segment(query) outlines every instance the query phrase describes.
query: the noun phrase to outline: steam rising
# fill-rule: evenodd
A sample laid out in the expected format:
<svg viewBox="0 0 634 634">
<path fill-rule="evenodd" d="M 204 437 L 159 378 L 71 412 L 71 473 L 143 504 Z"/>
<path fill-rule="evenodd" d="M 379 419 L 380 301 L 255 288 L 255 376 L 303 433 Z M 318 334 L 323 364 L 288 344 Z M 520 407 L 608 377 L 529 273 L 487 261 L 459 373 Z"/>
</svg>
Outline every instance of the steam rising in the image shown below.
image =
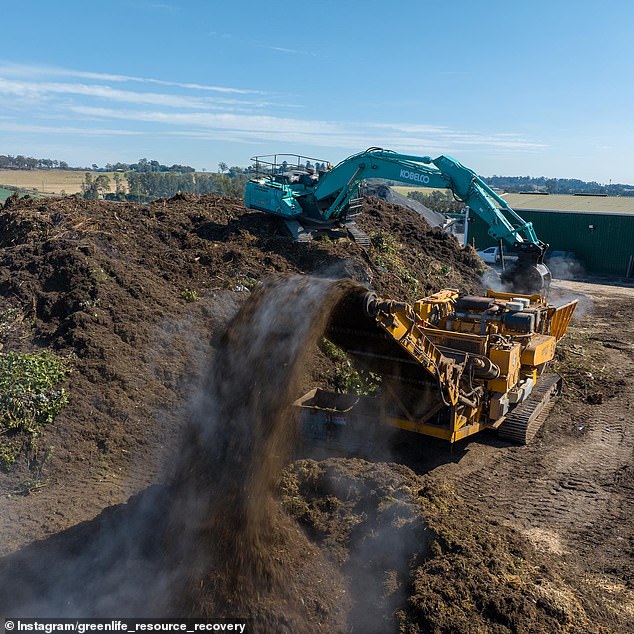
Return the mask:
<svg viewBox="0 0 634 634">
<path fill-rule="evenodd" d="M 346 292 L 359 286 L 352 282 L 294 277 L 277 279 L 257 289 L 228 326 L 191 413 L 170 486 L 151 488 L 124 505 L 109 509 L 96 519 L 4 559 L 0 564 L 0 611 L 6 614 L 48 616 L 110 616 L 115 613 L 140 616 L 245 614 L 264 611 L 258 602 L 269 593 L 279 593 L 289 622 L 306 622 L 300 578 L 324 579 L 322 588 L 334 597 L 342 594 L 337 570 L 323 561 L 318 549 L 299 533 L 291 520 L 283 516 L 271 497 L 281 468 L 294 448 L 294 436 L 289 406 L 296 395 L 304 357 L 323 334 L 332 309 Z M 298 553 L 291 553 L 295 568 L 281 565 L 278 554 L 289 547 L 291 534 Z M 340 599 L 323 621 L 343 619 L 346 602 Z"/>
</svg>

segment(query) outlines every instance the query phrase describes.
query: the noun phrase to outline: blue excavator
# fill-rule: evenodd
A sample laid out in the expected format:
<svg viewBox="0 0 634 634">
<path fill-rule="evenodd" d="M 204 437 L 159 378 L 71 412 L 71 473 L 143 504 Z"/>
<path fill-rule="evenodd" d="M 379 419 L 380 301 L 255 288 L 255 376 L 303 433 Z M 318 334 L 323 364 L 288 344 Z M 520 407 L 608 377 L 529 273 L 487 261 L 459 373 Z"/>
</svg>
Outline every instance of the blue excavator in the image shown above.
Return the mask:
<svg viewBox="0 0 634 634">
<path fill-rule="evenodd" d="M 351 237 L 363 246 L 369 244 L 368 238 L 354 222 L 354 217 L 361 211 L 362 203 L 360 192 L 363 184 L 367 179 L 384 179 L 424 187 L 448 189 L 489 226 L 488 234 L 499 242 L 505 241 L 517 254 L 517 260 L 502 272 L 502 280 L 512 291 L 528 293 L 547 293 L 552 275 L 542 260 L 549 245 L 539 240 L 531 222 L 525 221 L 473 171 L 448 155 L 442 155 L 435 158 L 402 154 L 374 147 L 345 159 L 333 167 L 326 161 L 293 154 L 281 154 L 253 157 L 256 175 L 245 186 L 245 206 L 282 218 L 295 240 L 310 241 L 314 232 L 338 226 L 346 230 Z"/>
</svg>

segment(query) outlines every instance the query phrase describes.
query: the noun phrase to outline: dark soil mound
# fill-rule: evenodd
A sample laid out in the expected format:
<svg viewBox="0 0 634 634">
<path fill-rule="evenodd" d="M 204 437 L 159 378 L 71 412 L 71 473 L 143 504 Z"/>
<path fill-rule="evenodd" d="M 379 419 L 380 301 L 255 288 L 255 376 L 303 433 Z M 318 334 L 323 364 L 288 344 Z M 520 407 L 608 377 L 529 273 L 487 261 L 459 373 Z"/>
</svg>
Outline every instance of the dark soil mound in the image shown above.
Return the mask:
<svg viewBox="0 0 634 634">
<path fill-rule="evenodd" d="M 190 415 L 169 486 L 150 490 L 128 505 L 59 538 L 26 549 L 0 563 L 0 610 L 23 615 L 31 614 L 106 616 L 114 607 L 148 615 L 249 616 L 261 632 L 339 632 L 360 630 L 368 633 L 438 631 L 595 631 L 578 600 L 566 594 L 563 582 L 546 567 L 537 569 L 538 557 L 511 532 L 468 514 L 445 484 L 432 477 L 420 477 L 404 466 L 347 459 L 296 462 L 281 474 L 295 443 L 290 408 L 307 358 L 342 300 L 360 287 L 356 283 L 294 276 L 261 283 L 222 334 L 205 385 Z M 280 476 L 282 508 L 275 500 Z"/>
</svg>

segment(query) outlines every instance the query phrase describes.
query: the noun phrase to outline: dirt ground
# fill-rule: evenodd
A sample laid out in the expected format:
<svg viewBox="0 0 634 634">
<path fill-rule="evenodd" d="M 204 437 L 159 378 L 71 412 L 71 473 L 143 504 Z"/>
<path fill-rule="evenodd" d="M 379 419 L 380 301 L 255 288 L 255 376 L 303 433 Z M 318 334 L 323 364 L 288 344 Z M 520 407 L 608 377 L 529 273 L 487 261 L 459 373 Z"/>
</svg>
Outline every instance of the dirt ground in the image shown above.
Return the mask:
<svg viewBox="0 0 634 634">
<path fill-rule="evenodd" d="M 556 568 L 570 585 L 570 596 L 561 598 L 564 602 L 587 593 L 594 594 L 600 606 L 599 621 L 608 624 L 608 631 L 621 632 L 630 631 L 634 623 L 634 488 L 632 480 L 634 449 L 634 432 L 631 423 L 634 389 L 634 327 L 628 316 L 634 308 L 634 287 L 556 280 L 550 298 L 579 299 L 579 312 L 565 340 L 561 341 L 556 368 L 567 380 L 564 394 L 533 443 L 524 447 L 507 446 L 493 437 L 481 437 L 454 449 L 453 455 L 436 446 L 413 450 L 406 449 L 399 459 L 418 472 L 425 472 L 452 484 L 457 494 L 474 513 L 515 530 Z"/>
<path fill-rule="evenodd" d="M 165 536 L 175 529 L 165 520 L 174 504 L 169 483 L 180 460 L 184 427 L 200 398 L 201 377 L 226 326 L 258 281 L 277 273 L 303 273 L 352 278 L 396 298 L 411 299 L 446 286 L 478 291 L 479 260 L 444 234 L 429 229 L 420 218 L 379 201 L 369 201 L 358 223 L 372 236 L 374 245 L 368 252 L 348 241 L 321 240 L 309 245 L 291 244 L 273 220 L 245 211 L 238 200 L 183 196 L 145 206 L 91 202 L 75 199 L 11 202 L 0 214 L 0 335 L 4 351 L 49 348 L 66 359 L 71 368 L 68 406 L 39 439 L 38 447 L 0 477 L 0 613 L 106 614 L 151 578 L 161 578 L 168 587 L 151 586 L 155 603 L 138 594 L 127 604 L 132 614 L 165 614 L 158 597 L 177 595 L 166 579 L 181 588 L 194 580 L 207 590 L 172 600 L 180 614 L 231 614 L 237 608 L 262 618 L 262 631 L 352 631 L 453 632 L 625 632 L 634 628 L 632 484 L 633 433 L 629 424 L 634 364 L 634 288 L 556 280 L 551 299 L 580 298 L 577 318 L 559 349 L 556 367 L 567 379 L 564 395 L 531 446 L 515 448 L 487 434 L 454 446 L 401 433 L 391 436 L 379 458 L 294 461 L 283 473 L 269 503 L 271 565 L 288 568 L 285 596 L 271 579 L 257 600 L 235 603 L 235 588 L 215 583 L 218 561 L 203 571 L 192 565 L 187 583 L 156 572 L 165 570 Z M 329 385 L 333 362 L 315 350 L 305 381 Z M 117 578 L 112 576 L 113 562 L 121 564 Z"/>
</svg>

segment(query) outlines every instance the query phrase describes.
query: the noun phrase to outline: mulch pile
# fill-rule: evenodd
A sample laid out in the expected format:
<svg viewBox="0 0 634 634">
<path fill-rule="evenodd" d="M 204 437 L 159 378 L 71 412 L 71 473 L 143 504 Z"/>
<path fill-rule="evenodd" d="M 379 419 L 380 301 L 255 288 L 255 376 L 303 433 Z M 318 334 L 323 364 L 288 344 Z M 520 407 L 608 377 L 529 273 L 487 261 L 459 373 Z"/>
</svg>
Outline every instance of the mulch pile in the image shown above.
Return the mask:
<svg viewBox="0 0 634 634">
<path fill-rule="evenodd" d="M 55 448 L 42 471 L 48 484 L 31 497 L 7 496 L 0 503 L 0 539 L 5 557 L 0 563 L 0 611 L 26 615 L 37 604 L 39 616 L 65 609 L 69 614 L 104 614 L 122 602 L 130 585 L 155 593 L 153 604 L 141 593 L 127 606 L 156 615 L 174 605 L 181 615 L 251 614 L 261 619 L 262 631 L 366 631 L 370 632 L 479 631 L 596 631 L 577 600 L 565 594 L 560 583 L 511 532 L 468 517 L 447 485 L 397 465 L 349 459 L 295 462 L 280 476 L 277 463 L 263 480 L 239 479 L 240 460 L 229 471 L 239 493 L 248 494 L 250 483 L 267 483 L 256 515 L 268 517 L 266 530 L 238 543 L 258 551 L 259 565 L 239 564 L 237 574 L 219 554 L 234 552 L 216 518 L 201 513 L 220 499 L 208 493 L 192 500 L 188 477 L 200 487 L 211 474 L 203 451 L 187 452 L 193 441 L 191 400 L 198 392 L 204 368 L 220 348 L 225 364 L 216 368 L 239 363 L 235 347 L 228 347 L 225 328 L 258 282 L 276 274 L 308 274 L 333 278 L 351 278 L 392 297 L 410 300 L 449 286 L 476 293 L 481 264 L 471 248 L 462 249 L 451 236 L 430 228 L 417 214 L 371 198 L 357 222 L 370 235 L 375 246 L 367 251 L 348 240 L 321 239 L 307 245 L 290 242 L 277 220 L 245 209 L 239 200 L 182 195 L 145 206 L 69 198 L 36 200 L 10 198 L 0 214 L 0 310 L 22 316 L 0 332 L 5 351 L 49 348 L 65 358 L 72 371 L 68 384 L 69 404 L 39 440 L 38 446 Z M 217 554 L 208 560 L 199 552 L 185 579 L 179 563 L 195 556 L 186 548 L 169 552 L 167 536 L 187 533 L 187 526 L 174 521 L 173 508 L 185 500 L 210 521 L 194 528 L 196 545 L 206 544 Z M 39 457 L 30 454 L 0 478 L 5 495 L 30 474 Z M 230 496 L 225 501 L 234 519 L 253 517 Z M 316 376 L 328 376 L 327 359 L 319 356 Z M 71 573 L 84 567 L 91 576 L 91 585 Z M 159 477 L 169 480 L 159 491 L 146 488 Z M 235 447 L 247 453 L 262 445 L 236 442 Z M 219 405 L 226 426 L 231 398 Z M 104 551 L 104 534 L 110 535 L 108 557 L 93 556 Z M 289 313 L 304 306 L 299 300 L 283 306 Z M 218 399 L 217 381 L 205 388 Z M 110 570 L 127 558 L 114 579 Z M 130 565 L 130 561 L 153 561 L 153 565 Z M 130 534 L 139 537 L 131 552 Z M 92 552 L 90 567 L 81 557 Z"/>
</svg>

